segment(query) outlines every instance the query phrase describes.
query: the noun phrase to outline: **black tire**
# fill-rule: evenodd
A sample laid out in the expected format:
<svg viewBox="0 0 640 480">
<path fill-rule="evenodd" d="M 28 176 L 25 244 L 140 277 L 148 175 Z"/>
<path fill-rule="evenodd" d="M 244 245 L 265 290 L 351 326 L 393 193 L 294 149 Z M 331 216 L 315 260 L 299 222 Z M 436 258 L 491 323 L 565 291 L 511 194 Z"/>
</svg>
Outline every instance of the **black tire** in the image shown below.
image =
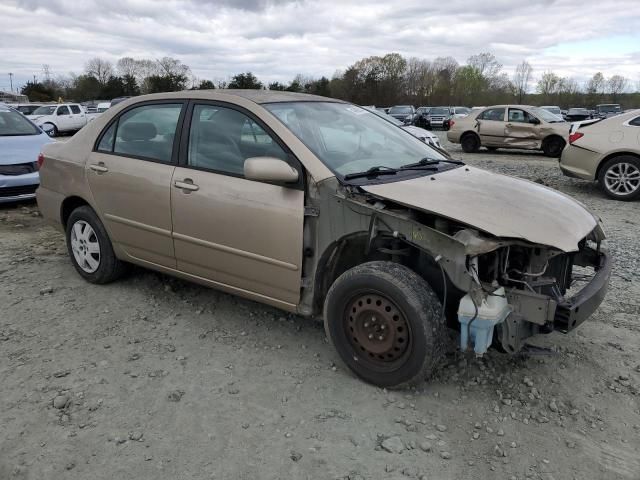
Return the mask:
<svg viewBox="0 0 640 480">
<path fill-rule="evenodd" d="M 630 201 L 640 197 L 640 165 L 640 159 L 630 155 L 620 155 L 607 160 L 600 169 L 598 176 L 598 182 L 605 193 L 611 198 L 623 201 Z M 625 174 L 627 178 L 624 186 L 618 182 L 619 187 L 616 188 L 615 178 Z"/>
<path fill-rule="evenodd" d="M 59 134 L 59 132 L 56 126 L 53 124 L 49 122 L 44 123 L 52 126 L 52 130 L 50 134 L 48 135 L 51 137 L 57 137 Z"/>
<path fill-rule="evenodd" d="M 442 358 L 445 344 L 445 323 L 439 299 L 427 282 L 417 274 L 405 266 L 393 262 L 377 261 L 359 265 L 342 274 L 331 287 L 326 297 L 324 307 L 324 325 L 328 337 L 347 366 L 360 378 L 379 387 L 398 388 L 419 384 L 435 372 Z M 377 328 L 376 333 L 386 335 L 372 339 L 371 328 Z"/>
<path fill-rule="evenodd" d="M 72 262 L 78 273 L 86 280 L 91 283 L 100 284 L 110 283 L 123 275 L 127 269 L 127 265 L 116 257 L 109 237 L 102 223 L 92 208 L 86 205 L 77 208 L 70 214 L 66 226 L 66 239 L 68 252 Z M 84 252 L 85 258 L 91 256 L 93 262 L 97 262 L 97 268 L 93 271 L 87 271 L 92 267 L 84 260 L 82 266 L 73 250 L 76 246 L 72 246 L 72 233 L 76 225 L 87 233 L 86 227 L 87 223 L 93 232 L 90 238 L 90 244 L 98 244 L 97 258 L 95 253 L 87 252 L 86 245 L 89 240 L 85 240 L 85 248 Z"/>
<path fill-rule="evenodd" d="M 469 153 L 474 153 L 478 151 L 481 145 L 480 140 L 476 134 L 472 133 L 464 133 L 461 139 L 461 146 L 464 152 Z"/>
<path fill-rule="evenodd" d="M 545 139 L 543 143 L 543 151 L 546 156 L 554 158 L 559 158 L 566 144 L 565 140 L 558 136 L 552 136 Z"/>
</svg>

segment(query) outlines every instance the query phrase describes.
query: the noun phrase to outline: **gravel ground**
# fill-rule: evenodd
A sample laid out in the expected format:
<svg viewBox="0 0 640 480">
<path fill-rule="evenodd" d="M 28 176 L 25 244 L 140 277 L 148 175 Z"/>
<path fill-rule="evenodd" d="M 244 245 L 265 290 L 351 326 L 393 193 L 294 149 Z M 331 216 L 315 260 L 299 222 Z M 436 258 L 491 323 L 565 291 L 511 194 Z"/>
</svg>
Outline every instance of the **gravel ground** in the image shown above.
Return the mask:
<svg viewBox="0 0 640 480">
<path fill-rule="evenodd" d="M 640 479 L 640 274 L 640 217 L 637 204 L 610 201 L 592 184 L 562 177 L 555 161 L 538 154 L 506 151 L 468 155 L 444 141 L 445 147 L 469 164 L 541 182 L 575 197 L 603 218 L 608 236 L 607 247 L 616 259 L 611 289 L 603 305 L 591 319 L 570 335 L 553 334 L 537 339 L 535 344 L 552 348 L 549 355 L 509 357 L 493 351 L 480 360 L 449 350 L 446 366 L 435 380 L 413 391 L 388 392 L 362 383 L 346 370 L 326 340 L 321 324 L 139 268 L 119 283 L 103 286 L 89 285 L 77 275 L 67 257 L 63 236 L 43 223 L 34 203 L 0 208 L 0 479 L 352 479 Z"/>
</svg>

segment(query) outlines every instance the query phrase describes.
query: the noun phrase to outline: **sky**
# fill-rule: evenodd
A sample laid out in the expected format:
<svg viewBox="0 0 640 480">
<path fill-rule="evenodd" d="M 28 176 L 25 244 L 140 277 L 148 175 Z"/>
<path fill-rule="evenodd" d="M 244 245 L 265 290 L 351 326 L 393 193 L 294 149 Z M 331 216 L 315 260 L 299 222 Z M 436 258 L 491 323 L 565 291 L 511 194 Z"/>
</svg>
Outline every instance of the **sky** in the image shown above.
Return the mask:
<svg viewBox="0 0 640 480">
<path fill-rule="evenodd" d="M 287 83 L 298 73 L 311 77 L 330 76 L 362 58 L 392 52 L 431 60 L 440 56 L 453 56 L 461 65 L 471 55 L 486 51 L 493 53 L 510 75 L 518 63 L 526 59 L 534 68 L 533 79 L 548 70 L 583 82 L 599 70 L 607 77 L 618 74 L 629 78 L 634 87 L 640 82 L 640 0 L 446 0 L 21 0 L 0 0 L 0 90 L 9 90 L 9 72 L 13 73 L 14 89 L 34 77 L 42 78 L 42 65 L 47 63 L 53 76 L 81 73 L 87 60 L 99 56 L 115 63 L 119 57 L 150 58 L 175 57 L 191 67 L 192 73 L 200 79 L 224 80 L 236 73 L 251 71 L 263 82 L 278 81 Z"/>
</svg>

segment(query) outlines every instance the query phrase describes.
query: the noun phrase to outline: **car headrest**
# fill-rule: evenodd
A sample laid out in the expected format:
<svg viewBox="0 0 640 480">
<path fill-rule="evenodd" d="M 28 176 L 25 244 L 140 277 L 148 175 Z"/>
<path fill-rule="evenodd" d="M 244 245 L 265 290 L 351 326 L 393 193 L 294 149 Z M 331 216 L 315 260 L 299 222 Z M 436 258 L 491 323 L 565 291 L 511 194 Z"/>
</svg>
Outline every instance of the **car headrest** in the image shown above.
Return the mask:
<svg viewBox="0 0 640 480">
<path fill-rule="evenodd" d="M 125 141 L 137 141 L 150 140 L 156 137 L 157 133 L 155 125 L 149 122 L 127 122 L 122 127 L 121 137 Z"/>
</svg>

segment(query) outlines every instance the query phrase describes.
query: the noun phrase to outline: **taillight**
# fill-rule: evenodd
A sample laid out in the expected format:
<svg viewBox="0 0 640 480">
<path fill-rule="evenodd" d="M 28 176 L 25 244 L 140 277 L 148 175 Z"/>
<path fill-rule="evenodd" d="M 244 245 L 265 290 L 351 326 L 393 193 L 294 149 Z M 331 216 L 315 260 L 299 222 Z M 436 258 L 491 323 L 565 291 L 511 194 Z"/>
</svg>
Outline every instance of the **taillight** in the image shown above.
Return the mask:
<svg viewBox="0 0 640 480">
<path fill-rule="evenodd" d="M 569 135 L 569 143 L 572 144 L 576 141 L 584 136 L 584 134 L 580 132 L 577 131 Z"/>
<path fill-rule="evenodd" d="M 450 120 L 449 125 L 451 129 L 455 124 L 455 121 L 454 120 Z"/>
<path fill-rule="evenodd" d="M 40 169 L 41 168 L 44 162 L 45 157 L 44 156 L 42 152 L 38 154 L 37 163 L 38 169 Z"/>
</svg>

